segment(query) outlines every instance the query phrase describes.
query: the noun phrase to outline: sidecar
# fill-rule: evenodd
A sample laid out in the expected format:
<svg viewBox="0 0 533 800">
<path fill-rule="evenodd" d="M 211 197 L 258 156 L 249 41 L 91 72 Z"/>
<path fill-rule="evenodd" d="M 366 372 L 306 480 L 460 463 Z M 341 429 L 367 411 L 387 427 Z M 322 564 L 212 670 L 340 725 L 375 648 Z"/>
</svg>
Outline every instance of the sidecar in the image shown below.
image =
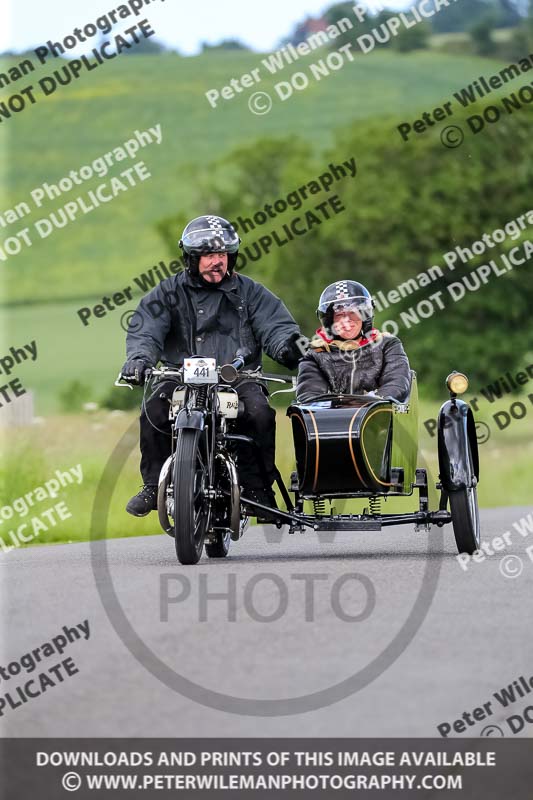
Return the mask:
<svg viewBox="0 0 533 800">
<path fill-rule="evenodd" d="M 453 373 L 446 379 L 451 397 L 441 407 L 437 420 L 439 477 L 436 487 L 440 492 L 439 508 L 429 509 L 427 469 L 418 467 L 418 398 L 416 372 L 412 371 L 409 397 L 405 403 L 368 394 L 352 396 L 324 395 L 309 403 L 292 403 L 286 411 L 292 422 L 296 468 L 291 477 L 291 489 L 295 496 L 294 506 L 285 517 L 292 532 L 310 527 L 318 531 L 347 531 L 378 530 L 386 526 L 411 523 L 418 527 L 452 523 L 458 551 L 472 553 L 480 547 L 480 530 L 476 488 L 479 477 L 479 460 L 473 415 L 469 405 L 457 397 L 469 387 L 466 377 L 460 373 Z M 416 489 L 419 494 L 419 511 L 401 513 L 381 513 L 382 500 L 412 496 Z M 346 500 L 365 499 L 368 503 L 361 513 L 338 513 L 338 509 L 347 506 Z M 305 511 L 312 504 L 312 512 Z"/>
</svg>

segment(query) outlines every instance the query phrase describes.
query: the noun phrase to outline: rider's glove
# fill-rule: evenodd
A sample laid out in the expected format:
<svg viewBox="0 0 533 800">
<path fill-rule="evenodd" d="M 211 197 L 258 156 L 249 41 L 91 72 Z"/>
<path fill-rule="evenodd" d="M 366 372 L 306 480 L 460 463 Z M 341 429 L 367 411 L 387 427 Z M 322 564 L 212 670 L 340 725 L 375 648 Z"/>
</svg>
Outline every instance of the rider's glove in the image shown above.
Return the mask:
<svg viewBox="0 0 533 800">
<path fill-rule="evenodd" d="M 278 352 L 276 360 L 289 369 L 295 369 L 298 365 L 299 361 L 303 358 L 306 353 L 309 346 L 309 342 L 308 338 L 298 332 L 294 332 L 282 346 Z"/>
<path fill-rule="evenodd" d="M 152 364 L 140 358 L 130 358 L 125 363 L 121 371 L 121 375 L 124 380 L 130 383 L 138 385 L 144 385 L 145 377 L 146 370 L 150 368 Z"/>
</svg>

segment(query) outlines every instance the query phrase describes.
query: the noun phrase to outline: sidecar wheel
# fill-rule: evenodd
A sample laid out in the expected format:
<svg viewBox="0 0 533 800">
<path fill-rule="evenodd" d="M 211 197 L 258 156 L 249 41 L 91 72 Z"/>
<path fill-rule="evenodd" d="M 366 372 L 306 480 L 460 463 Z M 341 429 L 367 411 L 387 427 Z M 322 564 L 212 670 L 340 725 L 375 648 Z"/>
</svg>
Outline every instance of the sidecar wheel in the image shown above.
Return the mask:
<svg viewBox="0 0 533 800">
<path fill-rule="evenodd" d="M 476 486 L 470 487 L 450 492 L 449 499 L 452 522 L 458 552 L 472 555 L 480 546 L 480 521 Z M 470 475 L 474 477 L 470 447 L 468 445 L 468 451 L 470 466 Z"/>
</svg>

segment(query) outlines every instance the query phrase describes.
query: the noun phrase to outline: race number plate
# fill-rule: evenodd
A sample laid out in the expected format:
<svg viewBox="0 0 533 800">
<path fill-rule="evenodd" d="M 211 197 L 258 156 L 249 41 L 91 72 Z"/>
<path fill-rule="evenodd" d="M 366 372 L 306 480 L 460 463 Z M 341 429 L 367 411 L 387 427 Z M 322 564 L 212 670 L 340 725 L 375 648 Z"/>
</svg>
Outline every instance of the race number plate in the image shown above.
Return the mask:
<svg viewBox="0 0 533 800">
<path fill-rule="evenodd" d="M 192 357 L 184 360 L 184 383 L 189 384 L 214 384 L 218 382 L 218 377 L 216 367 L 216 360 L 212 358 Z"/>
</svg>

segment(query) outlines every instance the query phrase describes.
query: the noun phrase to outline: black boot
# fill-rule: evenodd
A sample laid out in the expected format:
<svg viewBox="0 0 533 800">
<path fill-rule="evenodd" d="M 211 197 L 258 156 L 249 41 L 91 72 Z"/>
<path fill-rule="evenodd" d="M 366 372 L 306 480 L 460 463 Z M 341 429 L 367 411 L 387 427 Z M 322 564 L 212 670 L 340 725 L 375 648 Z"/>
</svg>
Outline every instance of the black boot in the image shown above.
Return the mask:
<svg viewBox="0 0 533 800">
<path fill-rule="evenodd" d="M 141 490 L 133 497 L 129 501 L 126 507 L 126 511 L 134 516 L 141 517 L 145 516 L 151 511 L 157 509 L 157 498 L 158 486 L 153 484 L 143 485 Z"/>
<path fill-rule="evenodd" d="M 277 508 L 275 495 L 272 489 L 257 489 L 242 487 L 242 495 L 249 500 L 268 506 L 272 508 Z M 277 519 L 267 512 L 259 509 L 254 509 L 254 507 L 245 505 L 245 511 L 251 516 L 257 518 L 258 524 L 267 523 L 275 523 Z"/>
</svg>

